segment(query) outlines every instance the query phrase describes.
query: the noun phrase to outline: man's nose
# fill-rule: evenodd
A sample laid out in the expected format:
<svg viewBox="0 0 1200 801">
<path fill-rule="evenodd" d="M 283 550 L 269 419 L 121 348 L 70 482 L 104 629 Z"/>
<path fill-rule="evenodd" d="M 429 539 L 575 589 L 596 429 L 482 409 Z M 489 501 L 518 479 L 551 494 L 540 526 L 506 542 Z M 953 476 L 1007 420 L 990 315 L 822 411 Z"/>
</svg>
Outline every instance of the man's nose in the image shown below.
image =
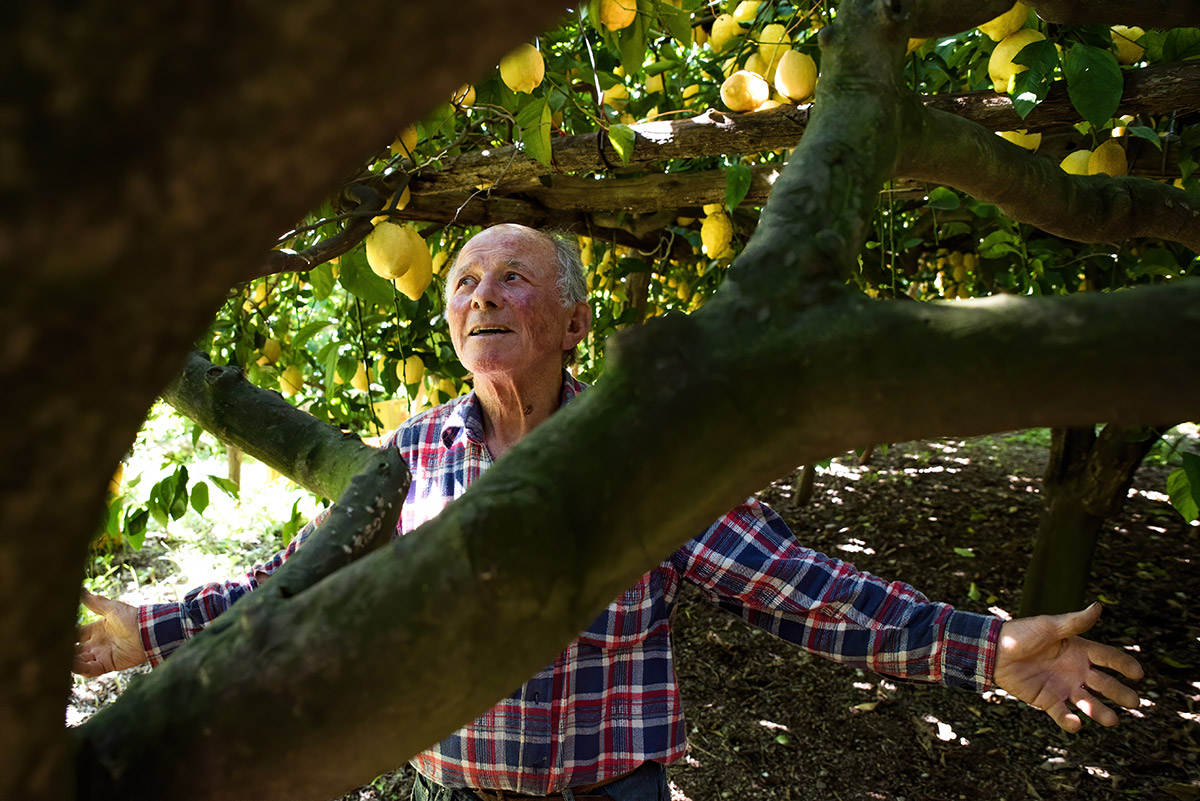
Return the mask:
<svg viewBox="0 0 1200 801">
<path fill-rule="evenodd" d="M 497 308 L 499 296 L 499 287 L 497 279 L 484 275 L 476 285 L 471 295 L 471 307 L 477 309 L 488 308 Z"/>
</svg>

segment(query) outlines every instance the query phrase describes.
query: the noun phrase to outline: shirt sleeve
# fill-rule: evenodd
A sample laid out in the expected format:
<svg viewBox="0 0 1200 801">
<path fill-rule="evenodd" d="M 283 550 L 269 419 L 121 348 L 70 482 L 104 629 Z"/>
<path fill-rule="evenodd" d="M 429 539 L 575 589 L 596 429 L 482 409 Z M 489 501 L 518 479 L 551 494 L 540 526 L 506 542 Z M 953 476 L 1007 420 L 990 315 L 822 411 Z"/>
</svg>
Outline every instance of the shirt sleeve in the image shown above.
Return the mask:
<svg viewBox="0 0 1200 801">
<path fill-rule="evenodd" d="M 932 602 L 906 583 L 884 581 L 849 564 L 800 546 L 781 518 L 767 506 L 751 498 L 680 549 L 671 559 L 683 577 L 697 585 L 713 602 L 750 623 L 826 658 L 899 678 L 982 691 L 991 686 L 1001 621 L 997 618 L 958 610 L 947 604 Z"/>
<path fill-rule="evenodd" d="M 331 513 L 333 507 L 329 507 L 304 526 L 283 551 L 277 552 L 269 561 L 255 566 L 241 576 L 221 582 L 213 582 L 194 588 L 187 593 L 182 601 L 142 605 L 139 609 L 139 626 L 143 647 L 152 666 L 157 666 L 180 646 L 224 612 L 242 596 L 256 589 L 302 546 L 310 535 Z"/>
</svg>

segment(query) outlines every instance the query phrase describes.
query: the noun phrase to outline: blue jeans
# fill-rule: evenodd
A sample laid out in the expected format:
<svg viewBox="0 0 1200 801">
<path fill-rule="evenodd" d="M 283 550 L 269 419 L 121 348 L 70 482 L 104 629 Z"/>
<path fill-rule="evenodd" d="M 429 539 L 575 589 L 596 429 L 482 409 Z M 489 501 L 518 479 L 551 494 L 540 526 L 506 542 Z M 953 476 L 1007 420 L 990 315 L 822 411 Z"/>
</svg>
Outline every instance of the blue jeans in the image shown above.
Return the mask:
<svg viewBox="0 0 1200 801">
<path fill-rule="evenodd" d="M 647 762 L 630 774 L 588 793 L 588 795 L 603 795 L 618 801 L 671 801 L 665 766 L 656 762 Z M 479 797 L 469 789 L 442 787 L 418 773 L 413 786 L 412 801 L 480 801 Z M 569 797 L 561 793 L 552 797 Z"/>
</svg>

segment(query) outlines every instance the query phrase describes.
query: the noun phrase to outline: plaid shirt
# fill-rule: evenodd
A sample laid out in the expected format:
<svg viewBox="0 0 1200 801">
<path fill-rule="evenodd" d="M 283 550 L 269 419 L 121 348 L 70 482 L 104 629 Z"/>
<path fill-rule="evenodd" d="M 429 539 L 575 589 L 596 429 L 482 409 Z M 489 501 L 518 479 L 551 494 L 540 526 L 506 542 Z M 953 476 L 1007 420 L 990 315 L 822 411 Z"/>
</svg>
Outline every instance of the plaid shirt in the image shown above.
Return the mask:
<svg viewBox="0 0 1200 801">
<path fill-rule="evenodd" d="M 541 794 L 593 783 L 630 771 L 648 759 L 668 764 L 682 757 L 687 746 L 683 710 L 672 658 L 670 616 L 682 578 L 696 584 L 713 602 L 753 624 L 826 658 L 896 677 L 981 691 L 991 684 L 1000 620 L 933 603 L 904 583 L 884 581 L 799 545 L 781 519 L 765 505 L 751 498 L 692 539 L 623 594 L 549 664 L 491 710 L 411 760 L 418 771 L 440 784 Z M 413 475 L 397 534 L 415 529 L 461 495 L 492 461 L 485 444 L 480 406 L 473 392 L 408 420 L 384 444 L 399 447 Z M 313 530 L 315 520 L 279 555 L 236 580 L 195 588 L 180 603 L 150 605 L 141 609 L 142 642 L 155 665 L 283 563 Z M 567 375 L 562 401 L 570 401 L 584 386 Z"/>
</svg>

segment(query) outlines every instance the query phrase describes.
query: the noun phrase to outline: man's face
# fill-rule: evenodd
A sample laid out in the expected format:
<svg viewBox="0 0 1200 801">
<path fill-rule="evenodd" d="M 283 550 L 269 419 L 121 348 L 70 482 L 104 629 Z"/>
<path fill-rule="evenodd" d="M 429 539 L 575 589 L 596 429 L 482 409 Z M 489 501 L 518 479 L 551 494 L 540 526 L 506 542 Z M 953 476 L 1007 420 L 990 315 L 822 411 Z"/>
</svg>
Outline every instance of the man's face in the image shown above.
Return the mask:
<svg viewBox="0 0 1200 801">
<path fill-rule="evenodd" d="M 460 253 L 450 278 L 447 313 L 453 345 L 464 366 L 478 376 L 514 376 L 561 368 L 563 351 L 574 346 L 582 335 L 573 332 L 574 309 L 563 307 L 556 284 L 558 270 L 553 244 L 531 229 L 514 224 L 493 227 L 473 237 Z"/>
</svg>

